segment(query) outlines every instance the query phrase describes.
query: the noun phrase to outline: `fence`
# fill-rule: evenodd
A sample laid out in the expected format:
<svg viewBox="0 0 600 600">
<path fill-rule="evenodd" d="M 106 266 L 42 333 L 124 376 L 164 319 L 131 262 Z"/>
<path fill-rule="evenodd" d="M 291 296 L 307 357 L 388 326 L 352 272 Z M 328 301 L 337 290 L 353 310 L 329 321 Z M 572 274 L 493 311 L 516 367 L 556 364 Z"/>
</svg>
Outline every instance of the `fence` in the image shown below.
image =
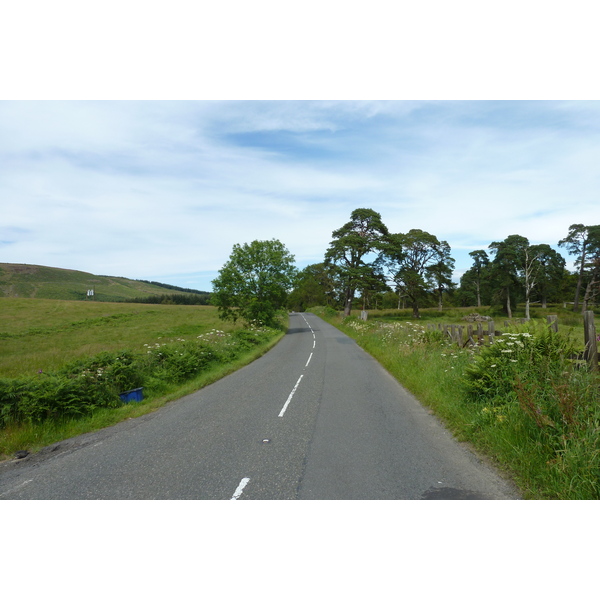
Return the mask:
<svg viewBox="0 0 600 600">
<path fill-rule="evenodd" d="M 441 331 L 444 337 L 448 337 L 460 347 L 494 344 L 494 338 L 504 333 L 496 329 L 494 320 L 487 320 L 485 328 L 483 322 L 471 323 L 465 326 L 452 324 L 447 325 L 437 324 L 437 326 L 432 324 L 428 325 L 427 329 Z M 595 326 L 593 311 L 585 311 L 583 315 L 584 323 L 584 353 L 573 358 L 580 360 L 586 360 L 591 370 L 598 371 L 598 339 Z M 547 315 L 548 326 L 553 331 L 558 332 L 558 315 Z M 528 319 L 516 319 L 517 324 L 525 324 Z M 504 327 L 510 326 L 511 322 L 505 320 Z"/>
</svg>

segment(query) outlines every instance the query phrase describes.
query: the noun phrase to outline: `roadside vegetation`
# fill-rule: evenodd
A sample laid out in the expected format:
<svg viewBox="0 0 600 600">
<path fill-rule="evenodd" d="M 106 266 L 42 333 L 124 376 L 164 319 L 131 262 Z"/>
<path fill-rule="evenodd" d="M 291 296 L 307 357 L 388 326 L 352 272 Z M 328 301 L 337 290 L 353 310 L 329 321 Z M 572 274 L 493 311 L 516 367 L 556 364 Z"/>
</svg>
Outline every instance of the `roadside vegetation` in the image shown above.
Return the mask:
<svg viewBox="0 0 600 600">
<path fill-rule="evenodd" d="M 464 324 L 463 317 L 474 309 L 450 309 L 440 314 L 436 309 L 422 310 L 420 320 L 412 319 L 412 310 L 371 311 L 366 322 L 326 307 L 312 310 L 353 338 L 422 402 L 441 418 L 459 440 L 471 443 L 474 448 L 492 459 L 498 467 L 514 480 L 527 499 L 600 499 L 600 381 L 598 375 L 572 357 L 583 349 L 583 331 L 581 315 L 575 321 L 572 311 L 553 307 L 549 310 L 535 309 L 532 321 L 508 328 L 496 325 L 503 333 L 492 346 L 461 348 L 443 337 L 441 332 L 426 326 L 433 323 Z M 548 329 L 544 316 L 545 311 L 559 315 L 559 333 Z M 478 309 L 483 316 L 493 311 L 483 307 Z"/>
<path fill-rule="evenodd" d="M 10 458 L 18 450 L 35 451 L 46 445 L 153 411 L 167 402 L 199 389 L 250 362 L 265 352 L 281 338 L 285 330 L 283 316 L 270 327 L 220 322 L 215 306 L 133 305 L 28 299 L 0 299 L 0 460 Z M 143 388 L 144 401 L 123 404 L 119 394 L 139 387 Z"/>
</svg>

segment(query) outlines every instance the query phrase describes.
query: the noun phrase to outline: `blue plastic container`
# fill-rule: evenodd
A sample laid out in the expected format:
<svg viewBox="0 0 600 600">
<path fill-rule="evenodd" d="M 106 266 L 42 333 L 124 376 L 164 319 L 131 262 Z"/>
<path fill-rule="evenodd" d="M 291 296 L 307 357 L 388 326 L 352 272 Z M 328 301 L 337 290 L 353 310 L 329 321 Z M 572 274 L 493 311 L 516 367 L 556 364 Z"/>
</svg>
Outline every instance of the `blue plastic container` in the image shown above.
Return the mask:
<svg viewBox="0 0 600 600">
<path fill-rule="evenodd" d="M 121 399 L 124 403 L 127 403 L 133 401 L 139 402 L 143 400 L 143 388 L 141 387 L 126 392 L 119 395 Z"/>
</svg>

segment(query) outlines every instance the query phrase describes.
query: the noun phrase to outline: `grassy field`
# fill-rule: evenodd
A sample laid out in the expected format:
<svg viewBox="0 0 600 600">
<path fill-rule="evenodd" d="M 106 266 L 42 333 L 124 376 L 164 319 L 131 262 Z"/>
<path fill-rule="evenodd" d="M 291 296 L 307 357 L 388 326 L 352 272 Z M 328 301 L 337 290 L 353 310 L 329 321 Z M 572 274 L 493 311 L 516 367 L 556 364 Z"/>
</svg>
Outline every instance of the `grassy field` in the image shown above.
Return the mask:
<svg viewBox="0 0 600 600">
<path fill-rule="evenodd" d="M 216 307 L 85 302 L 21 298 L 0 298 L 0 397 L 0 408 L 8 415 L 0 432 L 0 460 L 8 458 L 19 449 L 34 451 L 48 444 L 155 410 L 166 402 L 191 392 L 247 364 L 271 348 L 283 336 L 283 330 L 248 328 L 219 320 Z M 105 390 L 110 406 L 99 406 L 80 414 L 74 414 L 73 402 L 79 402 L 78 397 L 87 395 L 74 386 L 85 383 L 91 396 L 97 387 Z M 52 404 L 55 386 L 64 395 L 61 406 L 69 409 L 68 416 L 47 418 L 44 412 L 31 405 L 38 396 L 48 395 L 47 407 Z M 115 388 L 119 382 L 130 389 L 139 385 L 144 387 L 144 402 L 121 405 L 116 394 L 127 390 Z M 21 394 L 20 406 L 10 400 L 17 392 Z"/>
<path fill-rule="evenodd" d="M 75 359 L 94 355 L 102 351 L 130 350 L 143 349 L 145 344 L 153 344 L 160 340 L 201 334 L 212 329 L 231 331 L 241 328 L 218 320 L 216 308 L 208 306 L 186 306 L 85 302 L 20 298 L 0 298 L 0 377 L 14 377 L 56 369 Z"/>
<path fill-rule="evenodd" d="M 543 312 L 538 311 L 533 322 L 507 331 L 501 318 L 495 317 L 495 323 L 506 332 L 492 348 L 477 349 L 461 348 L 443 339 L 440 333 L 427 328 L 428 323 L 466 324 L 460 319 L 474 309 L 452 309 L 441 315 L 434 309 L 423 311 L 421 320 L 412 320 L 410 311 L 369 311 L 368 321 L 362 321 L 353 316 L 346 319 L 330 310 L 312 310 L 352 337 L 422 402 L 442 419 L 459 440 L 467 442 L 494 462 L 498 468 L 514 480 L 527 499 L 600 499 L 600 381 L 597 375 L 578 367 L 564 355 L 583 347 L 582 317 L 555 307 L 548 309 L 549 314 L 559 314 L 561 333 L 549 333 Z"/>
</svg>

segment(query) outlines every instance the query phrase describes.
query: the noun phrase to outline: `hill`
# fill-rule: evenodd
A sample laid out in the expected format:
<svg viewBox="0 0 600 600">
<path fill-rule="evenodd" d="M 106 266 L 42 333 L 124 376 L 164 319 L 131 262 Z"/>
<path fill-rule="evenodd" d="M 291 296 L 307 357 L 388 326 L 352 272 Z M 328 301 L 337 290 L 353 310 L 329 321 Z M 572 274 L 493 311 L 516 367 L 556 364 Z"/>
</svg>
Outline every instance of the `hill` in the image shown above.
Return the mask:
<svg viewBox="0 0 600 600">
<path fill-rule="evenodd" d="M 167 290 L 172 293 L 208 295 L 207 293 L 154 282 L 139 281 L 120 277 L 102 276 L 74 270 L 24 264 L 0 263 L 0 297 L 40 298 L 66 300 L 87 300 L 87 290 L 94 289 L 94 301 L 131 301 L 154 297 L 164 296 Z"/>
</svg>

